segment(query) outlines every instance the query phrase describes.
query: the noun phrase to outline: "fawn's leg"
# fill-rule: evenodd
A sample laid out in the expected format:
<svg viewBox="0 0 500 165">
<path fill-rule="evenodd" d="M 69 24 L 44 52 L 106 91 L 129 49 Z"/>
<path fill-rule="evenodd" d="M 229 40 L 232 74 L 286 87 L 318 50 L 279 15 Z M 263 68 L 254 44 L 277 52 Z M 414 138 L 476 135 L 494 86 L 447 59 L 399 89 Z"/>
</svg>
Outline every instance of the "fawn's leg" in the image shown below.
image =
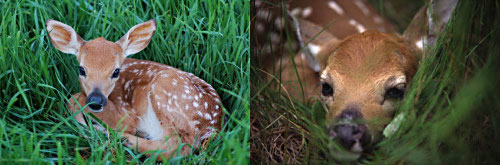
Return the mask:
<svg viewBox="0 0 500 165">
<path fill-rule="evenodd" d="M 69 99 L 69 103 L 67 105 L 71 112 L 74 113 L 78 112 L 80 110 L 80 106 L 82 106 L 82 107 L 86 104 L 85 101 L 86 98 L 80 93 L 75 93 L 77 94 L 73 94 Z M 82 125 L 87 125 L 86 121 L 84 119 L 83 114 L 83 110 L 82 112 L 76 115 L 75 118 L 78 122 L 84 124 Z M 77 103 L 77 101 L 80 105 L 79 107 Z"/>
<path fill-rule="evenodd" d="M 143 153 L 147 151 L 162 150 L 163 150 L 163 153 L 161 153 L 154 159 L 161 160 L 162 155 L 165 158 L 169 158 L 175 156 L 177 149 L 180 144 L 180 139 L 174 136 L 173 136 L 167 139 L 169 140 L 157 141 L 147 140 L 147 139 L 124 133 L 123 137 L 125 137 L 127 141 L 127 142 L 123 144 L 130 148 L 137 149 L 139 153 Z M 181 155 L 187 155 L 190 151 L 188 146 L 183 146 L 180 152 Z M 154 156 L 155 153 L 147 153 L 148 157 Z"/>
</svg>

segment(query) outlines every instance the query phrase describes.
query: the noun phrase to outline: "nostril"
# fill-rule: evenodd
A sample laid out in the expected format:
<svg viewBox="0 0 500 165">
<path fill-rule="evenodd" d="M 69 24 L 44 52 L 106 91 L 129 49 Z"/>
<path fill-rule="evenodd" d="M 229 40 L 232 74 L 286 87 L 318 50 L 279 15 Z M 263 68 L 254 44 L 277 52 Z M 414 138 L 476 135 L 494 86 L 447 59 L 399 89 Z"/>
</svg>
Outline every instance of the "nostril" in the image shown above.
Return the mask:
<svg viewBox="0 0 500 165">
<path fill-rule="evenodd" d="M 347 149 L 349 149 L 353 146 L 356 141 L 351 139 L 338 139 L 340 140 L 340 144 L 343 145 L 341 146 Z"/>
<path fill-rule="evenodd" d="M 89 104 L 89 107 L 92 109 L 97 110 L 102 108 L 102 105 L 100 104 Z"/>
<path fill-rule="evenodd" d="M 353 135 L 361 133 L 360 132 L 360 131 L 358 127 L 354 127 L 352 133 Z"/>
<path fill-rule="evenodd" d="M 86 103 L 89 104 L 89 108 L 93 110 L 101 110 L 106 104 L 107 100 L 105 96 L 101 93 L 97 91 L 96 93 L 95 91 L 90 94 L 89 94 L 87 98 Z"/>
</svg>

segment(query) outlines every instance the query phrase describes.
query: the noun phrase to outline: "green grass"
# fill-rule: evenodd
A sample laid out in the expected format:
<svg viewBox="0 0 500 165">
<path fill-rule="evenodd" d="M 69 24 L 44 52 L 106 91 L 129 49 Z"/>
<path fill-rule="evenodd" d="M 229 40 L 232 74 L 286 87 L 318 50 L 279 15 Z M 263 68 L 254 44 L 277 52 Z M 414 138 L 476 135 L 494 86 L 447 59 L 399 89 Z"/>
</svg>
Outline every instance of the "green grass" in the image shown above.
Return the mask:
<svg viewBox="0 0 500 165">
<path fill-rule="evenodd" d="M 405 114 L 406 118 L 396 133 L 376 145 L 374 152 L 364 155 L 368 157 L 360 163 L 373 164 L 494 164 L 500 161 L 500 93 L 500 55 L 500 13 L 498 2 L 488 1 L 459 1 L 456 12 L 451 22 L 432 51 L 420 62 L 419 69 L 408 89 L 405 99 L 397 106 L 397 114 Z M 251 123 L 256 127 L 261 128 L 259 134 L 267 136 L 287 138 L 282 153 L 281 161 L 300 162 L 307 162 L 313 164 L 323 163 L 332 160 L 329 154 L 328 142 L 323 126 L 319 124 L 317 110 L 322 110 L 317 101 L 304 102 L 300 99 L 291 99 L 277 91 L 267 90 L 269 86 L 278 80 L 268 81 L 259 78 L 261 71 L 254 69 L 252 76 L 256 75 L 257 83 L 252 83 L 252 117 L 259 121 Z M 261 151 L 251 157 L 263 161 L 271 161 Z M 255 145 L 261 150 L 265 150 L 267 145 Z M 294 153 L 286 150 L 294 150 L 300 154 Z M 269 143 L 280 140 L 272 139 Z"/>
<path fill-rule="evenodd" d="M 77 70 L 78 62 L 74 56 L 62 53 L 55 49 L 49 41 L 45 27 L 45 20 L 55 19 L 71 26 L 87 41 L 101 36 L 111 41 L 116 41 L 134 25 L 155 18 L 157 22 L 157 30 L 151 42 L 146 49 L 131 57 L 164 63 L 196 75 L 211 84 L 221 96 L 228 122 L 223 124 L 223 129 L 214 141 L 208 145 L 205 151 L 184 157 L 175 157 L 167 161 L 174 163 L 204 163 L 229 162 L 233 164 L 245 164 L 250 157 L 249 132 L 250 109 L 249 105 L 250 85 L 249 45 L 250 41 L 250 13 L 249 0 L 237 1 L 161 0 L 142 1 L 138 0 L 124 1 L 101 1 L 92 3 L 81 0 L 46 1 L 42 0 L 23 0 L 19 1 L 0 1 L 0 32 L 0 164 L 13 163 L 53 164 L 70 163 L 115 163 L 119 164 L 130 163 L 135 164 L 156 163 L 143 155 L 123 146 L 117 132 L 111 132 L 109 136 L 83 127 L 75 121 L 65 105 L 69 96 L 80 91 Z"/>
</svg>

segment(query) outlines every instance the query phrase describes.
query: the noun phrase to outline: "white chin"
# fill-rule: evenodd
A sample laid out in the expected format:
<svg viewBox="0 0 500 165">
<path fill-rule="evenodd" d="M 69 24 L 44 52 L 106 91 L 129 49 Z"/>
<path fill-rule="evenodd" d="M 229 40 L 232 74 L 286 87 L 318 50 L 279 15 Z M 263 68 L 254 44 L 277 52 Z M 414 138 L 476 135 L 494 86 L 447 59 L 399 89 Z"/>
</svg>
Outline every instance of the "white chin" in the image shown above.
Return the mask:
<svg viewBox="0 0 500 165">
<path fill-rule="evenodd" d="M 355 161 L 359 159 L 361 155 L 361 153 L 357 152 L 353 152 L 345 151 L 343 152 L 336 152 L 332 154 L 335 160 L 341 161 L 342 162 L 351 161 Z"/>
<path fill-rule="evenodd" d="M 357 141 L 350 150 L 337 150 L 331 143 L 330 146 L 332 147 L 331 154 L 335 160 L 342 162 L 357 161 L 361 156 L 363 149 L 359 141 Z"/>
<path fill-rule="evenodd" d="M 90 111 L 96 113 L 104 111 L 103 110 L 103 108 L 102 108 L 95 110 L 91 108 L 89 108 Z"/>
</svg>

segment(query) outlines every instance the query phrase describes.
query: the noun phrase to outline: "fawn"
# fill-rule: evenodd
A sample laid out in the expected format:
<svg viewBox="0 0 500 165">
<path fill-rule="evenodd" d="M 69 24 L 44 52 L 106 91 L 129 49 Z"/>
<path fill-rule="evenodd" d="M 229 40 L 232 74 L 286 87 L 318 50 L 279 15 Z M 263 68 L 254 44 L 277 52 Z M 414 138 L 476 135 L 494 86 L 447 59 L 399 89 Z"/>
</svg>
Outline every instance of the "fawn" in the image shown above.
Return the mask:
<svg viewBox="0 0 500 165">
<path fill-rule="evenodd" d="M 304 49 L 291 59 L 284 57 L 274 65 L 276 70 L 281 74 L 281 82 L 284 89 L 294 97 L 304 97 L 309 98 L 319 95 L 326 108 L 325 117 L 326 132 L 329 137 L 337 142 L 346 152 L 334 149 L 331 155 L 337 160 L 358 160 L 364 152 L 368 151 L 373 143 L 381 139 L 382 130 L 394 118 L 394 105 L 404 97 L 407 85 L 416 72 L 419 60 L 424 52 L 424 48 L 433 46 L 436 41 L 436 35 L 442 31 L 448 21 L 456 2 L 455 0 L 431 0 L 429 4 L 418 12 L 401 37 L 393 32 L 391 26 L 367 4 L 362 0 L 340 1 L 308 0 L 310 1 L 291 1 L 288 5 L 288 18 L 281 17 L 277 19 L 289 19 L 297 34 L 298 41 Z M 267 13 L 262 16 L 256 18 L 272 18 L 271 13 Z M 298 90 L 299 85 L 298 78 L 304 89 L 304 93 Z M 257 30 L 264 31 L 263 26 L 257 24 Z M 296 64 L 296 68 L 292 65 L 291 60 Z M 275 21 L 281 23 L 284 21 Z"/>
<path fill-rule="evenodd" d="M 212 86 L 194 75 L 163 64 L 148 61 L 126 58 L 144 49 L 150 42 L 156 29 L 156 21 L 152 20 L 133 26 L 121 39 L 115 42 L 111 42 L 101 37 L 90 41 L 84 41 L 75 31 L 72 27 L 54 20 L 47 20 L 46 25 L 50 40 L 55 47 L 62 52 L 75 55 L 79 62 L 79 78 L 82 91 L 73 95 L 68 104 L 69 109 L 74 113 L 80 110 L 82 105 L 88 105 L 84 112 L 91 113 L 114 129 L 118 128 L 120 119 L 122 128 L 126 128 L 123 137 L 126 141 L 125 145 L 132 148 L 137 148 L 140 153 L 159 149 L 163 150 L 160 156 L 167 158 L 174 156 L 176 150 L 181 142 L 196 146 L 201 143 L 205 142 L 221 128 L 222 110 L 220 98 Z M 81 112 L 75 117 L 77 121 L 85 125 L 91 124 L 95 127 L 100 128 L 95 124 L 86 122 Z M 180 151 L 182 155 L 188 154 L 191 150 L 185 144 Z"/>
</svg>

